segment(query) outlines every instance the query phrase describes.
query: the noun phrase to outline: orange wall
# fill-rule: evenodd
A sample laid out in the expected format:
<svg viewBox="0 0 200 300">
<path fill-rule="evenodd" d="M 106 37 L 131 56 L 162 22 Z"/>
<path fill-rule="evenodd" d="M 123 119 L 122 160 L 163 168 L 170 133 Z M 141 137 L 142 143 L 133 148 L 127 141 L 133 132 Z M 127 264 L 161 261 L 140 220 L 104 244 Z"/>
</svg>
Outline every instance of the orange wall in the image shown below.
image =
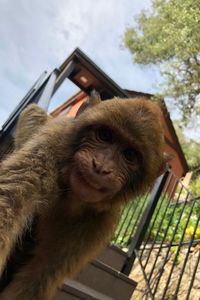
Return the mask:
<svg viewBox="0 0 200 300">
<path fill-rule="evenodd" d="M 183 177 L 186 173 L 187 171 L 183 163 L 177 148 L 177 143 L 174 139 L 172 132 L 173 131 L 171 131 L 165 116 L 163 114 L 162 119 L 162 121 L 164 129 L 165 138 L 166 142 L 164 151 L 172 155 L 172 159 L 169 163 L 173 171 L 178 178 L 179 178 Z"/>
</svg>

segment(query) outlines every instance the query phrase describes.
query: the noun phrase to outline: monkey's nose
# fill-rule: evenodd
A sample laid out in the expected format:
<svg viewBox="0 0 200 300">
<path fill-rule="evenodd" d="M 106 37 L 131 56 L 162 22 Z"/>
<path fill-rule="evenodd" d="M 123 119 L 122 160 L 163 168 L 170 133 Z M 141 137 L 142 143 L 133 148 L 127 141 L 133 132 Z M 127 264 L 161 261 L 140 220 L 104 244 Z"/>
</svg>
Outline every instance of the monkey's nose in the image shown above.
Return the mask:
<svg viewBox="0 0 200 300">
<path fill-rule="evenodd" d="M 101 162 L 100 162 L 94 158 L 92 160 L 93 171 L 94 169 L 95 173 L 96 173 L 100 175 L 106 175 L 111 173 L 111 172 L 110 168 L 105 165 L 105 163 Z"/>
</svg>

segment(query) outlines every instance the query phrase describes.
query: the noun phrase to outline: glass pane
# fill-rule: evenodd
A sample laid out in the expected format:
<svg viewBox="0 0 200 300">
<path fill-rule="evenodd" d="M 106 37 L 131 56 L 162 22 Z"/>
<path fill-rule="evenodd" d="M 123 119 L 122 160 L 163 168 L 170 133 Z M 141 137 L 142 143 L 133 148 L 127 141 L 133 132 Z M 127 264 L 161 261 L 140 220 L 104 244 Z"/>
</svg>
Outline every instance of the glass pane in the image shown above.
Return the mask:
<svg viewBox="0 0 200 300">
<path fill-rule="evenodd" d="M 56 108 L 60 106 L 73 96 L 78 92 L 80 91 L 79 87 L 77 86 L 71 81 L 68 78 L 64 80 L 64 81 L 58 89 L 52 98 L 50 103 L 48 111 L 51 112 L 55 110 Z"/>
</svg>

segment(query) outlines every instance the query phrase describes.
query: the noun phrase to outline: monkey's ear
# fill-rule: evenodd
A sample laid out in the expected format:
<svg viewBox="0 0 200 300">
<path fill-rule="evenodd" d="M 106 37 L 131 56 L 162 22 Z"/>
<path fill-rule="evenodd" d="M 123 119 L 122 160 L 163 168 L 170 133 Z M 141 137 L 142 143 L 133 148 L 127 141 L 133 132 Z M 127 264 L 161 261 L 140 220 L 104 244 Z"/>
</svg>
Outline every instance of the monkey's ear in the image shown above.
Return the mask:
<svg viewBox="0 0 200 300">
<path fill-rule="evenodd" d="M 88 100 L 90 104 L 91 106 L 92 104 L 92 106 L 97 104 L 101 102 L 101 98 L 99 93 L 94 89 L 93 89 Z"/>
<path fill-rule="evenodd" d="M 163 155 L 163 160 L 162 164 L 158 173 L 158 177 L 159 176 L 164 173 L 165 173 L 165 172 L 169 167 L 169 161 L 170 161 L 172 160 L 174 156 L 170 153 L 168 153 L 164 152 Z"/>
<path fill-rule="evenodd" d="M 94 89 L 93 89 L 90 95 L 86 101 L 81 105 L 77 112 L 76 117 L 78 116 L 84 111 L 88 108 L 89 108 L 96 105 L 101 102 L 101 98 L 99 93 Z"/>
</svg>

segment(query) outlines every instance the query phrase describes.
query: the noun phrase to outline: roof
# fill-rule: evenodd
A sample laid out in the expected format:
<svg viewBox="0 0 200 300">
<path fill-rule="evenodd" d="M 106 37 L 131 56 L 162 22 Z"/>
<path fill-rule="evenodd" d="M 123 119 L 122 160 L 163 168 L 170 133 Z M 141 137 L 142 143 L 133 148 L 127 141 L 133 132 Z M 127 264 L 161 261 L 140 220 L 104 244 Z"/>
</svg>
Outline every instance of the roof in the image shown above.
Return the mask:
<svg viewBox="0 0 200 300">
<path fill-rule="evenodd" d="M 87 93 L 90 94 L 93 89 L 96 89 L 101 95 L 102 100 L 113 98 L 113 96 L 128 97 L 128 93 L 124 90 L 116 83 L 102 70 L 87 56 L 77 47 L 72 54 L 66 59 L 59 69 L 60 72 L 64 72 L 66 67 L 68 67 L 70 63 L 73 63 L 73 69 L 72 73 L 68 77 L 69 79 Z"/>
<path fill-rule="evenodd" d="M 37 81 L 15 109 L 3 126 L 0 132 L 0 142 L 5 143 L 3 137 L 8 136 L 13 133 L 17 119 L 20 113 L 25 106 L 30 103 L 35 102 L 40 104 L 41 98 L 44 97 L 43 102 L 49 102 L 52 96 L 63 82 L 67 78 L 77 85 L 79 88 L 87 94 L 90 94 L 93 89 L 95 89 L 100 93 L 102 101 L 117 96 L 122 98 L 133 97 L 141 97 L 150 98 L 154 95 L 151 94 L 127 90 L 123 89 L 116 83 L 102 70 L 86 55 L 77 47 L 72 53 L 61 65 L 58 69 L 56 69 L 49 75 L 45 72 Z M 173 138 L 173 144 L 171 141 L 167 141 L 178 153 L 184 168 L 188 170 L 187 163 L 171 120 L 163 99 L 162 102 L 162 107 L 165 120 Z M 69 105 L 69 103 L 74 101 L 74 96 L 63 106 Z M 59 114 L 58 110 L 55 114 Z M 78 97 L 77 93 L 76 97 Z"/>
</svg>

